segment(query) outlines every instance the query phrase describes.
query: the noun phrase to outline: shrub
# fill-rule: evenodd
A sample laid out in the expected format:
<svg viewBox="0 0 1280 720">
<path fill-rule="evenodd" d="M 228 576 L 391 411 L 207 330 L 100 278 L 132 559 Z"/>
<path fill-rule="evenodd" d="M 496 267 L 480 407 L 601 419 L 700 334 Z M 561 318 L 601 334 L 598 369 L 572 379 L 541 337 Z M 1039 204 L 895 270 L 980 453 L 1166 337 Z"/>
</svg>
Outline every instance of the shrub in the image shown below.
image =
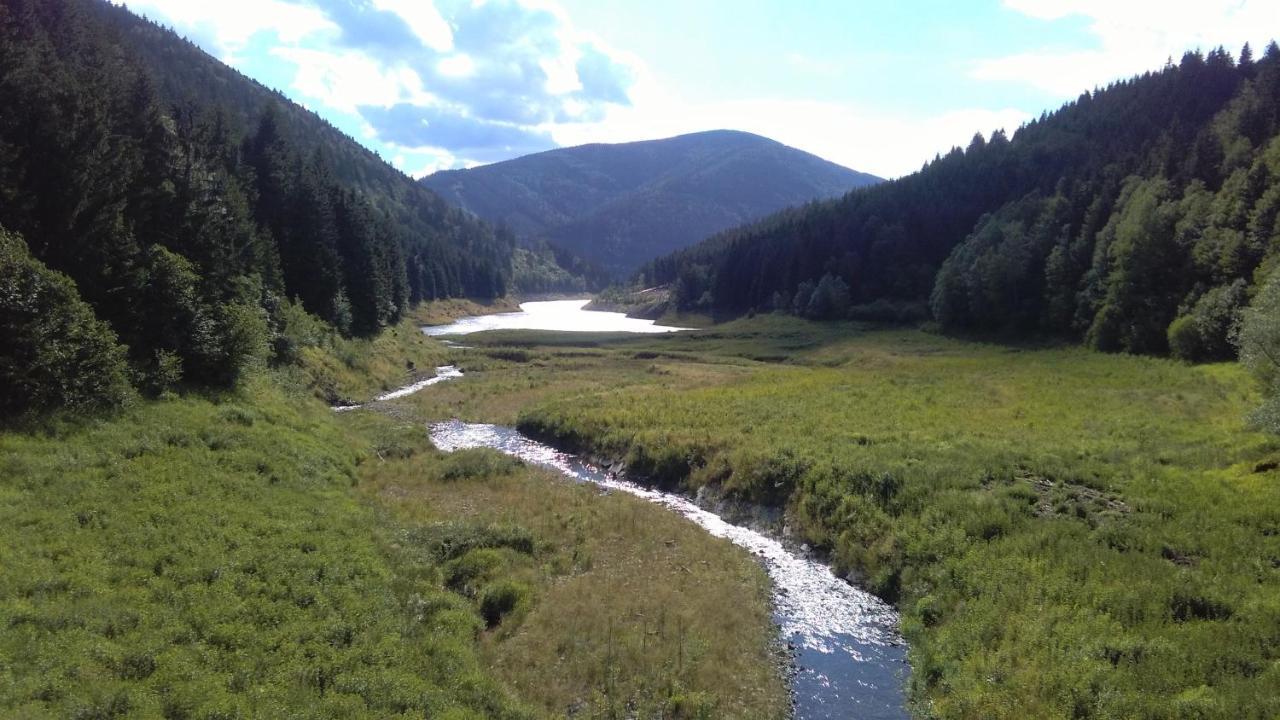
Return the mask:
<svg viewBox="0 0 1280 720">
<path fill-rule="evenodd" d="M 533 554 L 535 547 L 533 536 L 527 529 L 517 526 L 490 525 L 486 526 L 458 523 L 443 523 L 418 529 L 409 533 L 409 542 L 419 547 L 437 561 L 445 561 L 460 557 L 477 548 L 508 548 L 526 554 Z"/>
<path fill-rule="evenodd" d="M 1268 398 L 1253 416 L 1254 423 L 1269 431 L 1280 433 L 1280 271 L 1272 273 L 1247 309 L 1243 312 L 1236 340 L 1241 362 L 1261 381 L 1268 393 Z"/>
<path fill-rule="evenodd" d="M 507 476 L 522 466 L 520 460 L 488 448 L 477 448 L 461 450 L 445 455 L 435 471 L 437 481 L 451 482 Z"/>
<path fill-rule="evenodd" d="M 488 627 L 495 627 L 514 611 L 528 603 L 531 593 L 528 587 L 522 583 L 511 581 L 499 581 L 487 587 L 482 593 L 480 603 L 480 612 Z"/>
<path fill-rule="evenodd" d="M 97 319 L 89 305 L 81 299 L 74 284 L 67 276 L 52 270 L 30 255 L 24 240 L 0 228 L 0 338 L 0 385 L 6 389 L 0 396 L 0 415 L 11 416 L 60 408 L 93 409 L 122 405 L 130 394 L 124 350 L 107 324 Z"/>
</svg>

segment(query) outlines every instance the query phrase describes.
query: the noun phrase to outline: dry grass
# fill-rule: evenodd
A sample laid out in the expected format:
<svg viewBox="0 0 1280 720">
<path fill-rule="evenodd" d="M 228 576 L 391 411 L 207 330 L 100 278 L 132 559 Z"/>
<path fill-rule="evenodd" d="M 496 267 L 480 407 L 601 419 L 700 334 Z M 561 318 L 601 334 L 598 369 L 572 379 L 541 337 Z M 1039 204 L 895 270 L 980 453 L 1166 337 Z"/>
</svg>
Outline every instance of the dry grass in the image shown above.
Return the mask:
<svg viewBox="0 0 1280 720">
<path fill-rule="evenodd" d="M 532 604 L 482 636 L 480 653 L 496 676 L 510 684 L 518 696 L 553 715 L 581 712 L 590 717 L 658 716 L 679 717 L 710 713 L 713 717 L 784 718 L 789 697 L 774 654 L 767 576 L 747 553 L 661 508 L 623 494 L 602 494 L 595 487 L 571 482 L 556 473 L 523 466 L 511 473 L 442 482 L 439 467 L 448 457 L 426 449 L 406 459 L 366 464 L 360 484 L 367 497 L 398 526 L 421 528 L 451 524 L 518 526 L 530 530 L 538 541 L 532 556 L 508 552 L 495 577 L 532 587 Z M 367 415 L 356 423 L 390 422 Z"/>
</svg>

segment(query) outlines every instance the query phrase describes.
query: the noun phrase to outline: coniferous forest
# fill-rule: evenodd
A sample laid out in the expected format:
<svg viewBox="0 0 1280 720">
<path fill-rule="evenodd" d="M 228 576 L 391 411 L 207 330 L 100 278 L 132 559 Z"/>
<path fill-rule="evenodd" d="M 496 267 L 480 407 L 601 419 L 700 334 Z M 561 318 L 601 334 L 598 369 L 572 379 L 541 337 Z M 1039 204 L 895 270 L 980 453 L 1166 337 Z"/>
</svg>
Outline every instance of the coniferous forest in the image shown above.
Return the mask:
<svg viewBox="0 0 1280 720">
<path fill-rule="evenodd" d="M 488 223 L 446 201 L 308 109 L 230 68 L 174 32 L 104 0 L 0 0 L 0 717 L 599 718 L 1280 718 L 1280 45 L 1189 52 L 1156 71 L 1089 92 L 1009 133 L 979 134 L 908 175 L 780 212 L 658 259 L 598 297 L 516 307 L 532 296 L 595 292 L 657 251 L 616 245 L 627 232 L 585 232 L 567 247 L 547 228 Z M 541 153 L 534 174 L 505 179 L 487 199 L 509 206 L 522 184 L 541 188 L 527 207 L 619 222 L 565 224 L 633 229 L 670 249 L 721 226 L 741 196 L 830 163 L 725 162 L 715 152 L 610 159 L 618 145 Z M 509 111 L 528 101 L 479 81 L 541 93 L 547 69 L 503 44 L 537 45 L 564 18 L 493 0 L 468 31 L 499 41 L 465 79 L 427 78 L 430 94 L 457 80 Z M 630 96 L 590 43 L 570 48 L 580 86 L 555 96 L 597 120 Z M 345 1 L 312 8 L 342 26 L 341 12 L 404 16 L 444 5 Z M 631 202 L 586 206 L 620 176 L 635 176 Z M 517 150 L 490 138 L 478 154 L 431 158 L 459 165 Z M 773 141 L 721 130 L 688 137 L 785 149 Z M 655 324 L 587 308 L 644 308 Z M 538 140 L 546 129 L 471 119 Z M 822 68 L 796 55 L 788 82 Z M 405 149 L 374 127 L 375 147 Z M 585 152 L 600 162 L 554 167 Z"/>
<path fill-rule="evenodd" d="M 1077 340 L 1099 350 L 1175 356 L 1192 361 L 1227 359 L 1236 353 L 1228 335 L 1243 306 L 1280 259 L 1280 49 L 1273 41 L 1259 59 L 1246 44 L 1237 58 L 1224 49 L 1186 53 L 1177 64 L 1093 91 L 1007 135 L 1000 130 L 936 158 L 917 173 L 834 200 L 784 211 L 755 224 L 720 234 L 691 249 L 652 261 L 640 274 L 645 285 L 672 283 L 680 307 L 730 313 L 776 310 L 818 318 L 847 317 L 887 320 L 935 319 L 946 330 L 1013 337 L 1052 336 Z"/>
<path fill-rule="evenodd" d="M 0 94 L 6 105 L 0 116 L 0 225 L 4 233 L 4 291 L 21 296 L 0 321 L 13 345 L 4 363 L 6 412 L 116 403 L 122 382 L 155 393 L 177 385 L 227 387 L 253 358 L 287 363 L 297 351 L 302 313 L 319 318 L 345 336 L 368 336 L 396 322 L 412 303 L 451 296 L 496 297 L 506 294 L 511 272 L 512 241 L 455 209 L 311 113 L 233 71 L 168 31 L 107 3 L 78 0 L 14 0 L 0 5 Z M 74 323 L 95 340 L 61 356 L 59 333 L 35 326 Z"/>
</svg>

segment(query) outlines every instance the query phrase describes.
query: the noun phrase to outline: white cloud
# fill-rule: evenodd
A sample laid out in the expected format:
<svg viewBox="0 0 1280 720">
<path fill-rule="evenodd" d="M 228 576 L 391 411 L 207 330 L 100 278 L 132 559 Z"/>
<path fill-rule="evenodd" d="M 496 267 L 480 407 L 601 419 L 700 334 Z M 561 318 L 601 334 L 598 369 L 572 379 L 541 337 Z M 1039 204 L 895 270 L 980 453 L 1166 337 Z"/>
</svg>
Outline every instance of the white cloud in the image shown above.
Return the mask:
<svg viewBox="0 0 1280 720">
<path fill-rule="evenodd" d="M 1246 42 L 1252 42 L 1256 53 L 1280 28 L 1280 3 L 1275 0 L 1196 0 L 1189 2 L 1161 0 L 1003 0 L 1006 8 L 1046 22 L 1077 15 L 1089 19 L 1089 31 L 1098 41 L 1095 49 L 1066 51 L 1048 50 L 981 60 L 974 65 L 973 76 L 983 80 L 1015 82 L 1036 87 L 1064 100 L 1118 79 L 1160 68 L 1169 57 L 1177 62 L 1185 50 L 1198 48 L 1206 51 L 1222 44 L 1234 53 Z"/>
<path fill-rule="evenodd" d="M 232 55 L 259 32 L 274 32 L 284 43 L 296 43 L 315 33 L 336 30 L 336 26 L 319 10 L 313 7 L 275 0 L 219 0 L 213 3 L 206 0 L 132 0 L 127 4 L 130 10 L 171 25 L 188 34 L 204 36 L 216 44 L 223 55 Z"/>
<path fill-rule="evenodd" d="M 756 133 L 846 166 L 892 179 L 915 171 L 938 153 L 944 154 L 955 146 L 966 147 L 976 131 L 988 136 L 995 129 L 1005 129 L 1010 135 L 1032 116 L 1018 109 L 958 109 L 931 116 L 863 110 L 846 103 L 800 100 L 756 99 L 714 103 L 689 103 L 665 94 L 653 81 L 636 84 L 633 107 L 613 108 L 601 122 L 546 126 L 554 139 L 563 146 L 595 142 L 624 142 L 665 137 L 704 130 L 733 129 Z"/>
<path fill-rule="evenodd" d="M 329 108 L 343 112 L 356 113 L 360 105 L 387 107 L 402 102 L 424 105 L 434 102 L 434 98 L 423 89 L 420 77 L 411 69 L 403 66 L 388 68 L 367 55 L 356 51 L 331 51 L 284 46 L 271 49 L 272 55 L 294 63 L 298 68 L 292 87 L 304 97 L 318 100 Z"/>
<path fill-rule="evenodd" d="M 373 0 L 373 4 L 377 9 L 394 13 L 402 18 L 410 28 L 426 46 L 438 52 L 447 52 L 453 49 L 453 33 L 449 24 L 439 13 L 431 0 Z"/>
<path fill-rule="evenodd" d="M 472 76 L 475 72 L 475 64 L 471 57 L 461 53 L 448 56 L 440 60 L 437 64 L 437 71 L 443 76 L 455 78 L 464 78 Z"/>
</svg>

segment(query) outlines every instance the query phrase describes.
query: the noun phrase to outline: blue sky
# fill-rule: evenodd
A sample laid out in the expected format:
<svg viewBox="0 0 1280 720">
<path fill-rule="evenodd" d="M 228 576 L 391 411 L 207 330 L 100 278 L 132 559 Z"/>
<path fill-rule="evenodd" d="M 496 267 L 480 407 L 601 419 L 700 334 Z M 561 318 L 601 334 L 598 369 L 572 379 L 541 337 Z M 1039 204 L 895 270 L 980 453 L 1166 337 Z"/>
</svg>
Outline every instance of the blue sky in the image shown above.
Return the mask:
<svg viewBox="0 0 1280 720">
<path fill-rule="evenodd" d="M 1158 66 L 1187 49 L 1224 45 L 1234 52 L 1247 40 L 1260 49 L 1280 27 L 1280 2 L 1251 0 L 1156 1 L 1152 0 L 989 0 L 984 2 L 812 0 L 134 0 L 130 8 L 176 29 L 216 56 L 311 108 L 412 175 L 487 163 L 541 150 L 587 142 L 624 142 L 717 128 L 754 131 L 854 168 L 888 177 L 900 176 L 979 132 L 1009 129 L 1094 87 Z"/>
</svg>

